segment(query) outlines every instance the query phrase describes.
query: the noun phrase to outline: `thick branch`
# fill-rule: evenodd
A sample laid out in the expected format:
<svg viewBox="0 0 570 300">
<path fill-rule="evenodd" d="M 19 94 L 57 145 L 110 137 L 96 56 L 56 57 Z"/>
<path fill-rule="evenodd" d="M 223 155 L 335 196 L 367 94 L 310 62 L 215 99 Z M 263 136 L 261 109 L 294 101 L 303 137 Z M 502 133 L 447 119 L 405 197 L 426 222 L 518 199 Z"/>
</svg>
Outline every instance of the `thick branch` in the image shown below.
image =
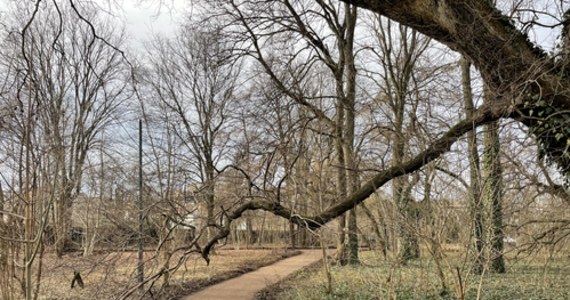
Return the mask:
<svg viewBox="0 0 570 300">
<path fill-rule="evenodd" d="M 570 193 L 567 191 L 565 187 L 557 184 L 548 185 L 541 182 L 536 181 L 534 184 L 545 192 L 549 194 L 557 197 L 561 199 L 567 203 L 570 204 Z"/>
<path fill-rule="evenodd" d="M 474 128 L 499 119 L 502 117 L 507 117 L 511 115 L 513 111 L 505 111 L 498 113 L 486 106 L 473 113 L 473 117 L 461 121 L 454 126 L 441 137 L 433 142 L 426 150 L 418 154 L 414 158 L 399 165 L 381 171 L 346 199 L 330 207 L 324 211 L 314 216 L 304 216 L 297 214 L 293 211 L 277 202 L 265 199 L 256 199 L 248 201 L 235 208 L 230 212 L 226 212 L 226 216 L 229 222 L 219 229 L 219 233 L 209 241 L 202 251 L 205 258 L 207 258 L 210 250 L 218 241 L 228 236 L 230 232 L 230 225 L 232 221 L 241 217 L 244 212 L 251 210 L 264 210 L 289 220 L 294 223 L 311 229 L 315 229 L 320 227 L 360 204 L 378 189 L 391 180 L 399 176 L 411 173 L 418 170 L 425 165 L 449 151 L 451 146 L 462 136 Z"/>
<path fill-rule="evenodd" d="M 494 94 L 494 105 L 499 109 L 506 106 L 514 106 L 518 108 L 518 113 L 511 116 L 528 126 L 542 148 L 543 152 L 551 161 L 555 162 L 563 173 L 570 179 L 570 152 L 568 148 L 570 142 L 570 105 L 570 74 L 564 63 L 556 62 L 543 51 L 529 41 L 528 37 L 514 26 L 509 18 L 504 15 L 489 0 L 341 0 L 374 12 L 413 28 L 461 53 L 470 59 L 480 72 L 486 83 Z"/>
<path fill-rule="evenodd" d="M 483 107 L 474 114 L 473 118 L 463 120 L 458 123 L 440 138 L 436 140 L 424 151 L 415 156 L 414 158 L 403 163 L 380 172 L 344 201 L 330 207 L 318 215 L 307 219 L 315 220 L 308 224 L 312 227 L 318 227 L 317 224 L 324 224 L 339 216 L 345 212 L 351 209 L 366 199 L 379 188 L 394 178 L 417 171 L 422 167 L 432 161 L 438 158 L 443 154 L 449 151 L 451 146 L 463 135 L 478 126 L 491 122 L 500 118 L 512 114 L 508 112 L 498 113 L 488 107 Z"/>
<path fill-rule="evenodd" d="M 523 85 L 529 83 L 528 79 L 538 80 L 538 84 L 544 87 L 551 86 L 551 82 L 540 76 L 552 72 L 551 60 L 539 49 L 529 41 L 527 36 L 516 29 L 505 16 L 488 1 L 483 0 L 344 0 L 343 1 L 365 8 L 415 29 L 424 34 L 445 44 L 451 48 L 467 56 L 479 70 L 485 79 L 494 89 L 510 94 L 510 89 L 514 83 Z M 570 108 L 570 103 L 566 102 L 567 108 Z"/>
</svg>

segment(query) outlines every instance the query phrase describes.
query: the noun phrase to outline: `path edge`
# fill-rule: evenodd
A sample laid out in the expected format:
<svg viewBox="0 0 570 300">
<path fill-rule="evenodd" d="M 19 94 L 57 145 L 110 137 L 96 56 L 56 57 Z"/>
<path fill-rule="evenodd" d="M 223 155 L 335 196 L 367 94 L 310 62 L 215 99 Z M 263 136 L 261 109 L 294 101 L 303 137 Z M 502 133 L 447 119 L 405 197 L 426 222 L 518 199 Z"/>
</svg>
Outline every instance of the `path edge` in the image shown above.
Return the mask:
<svg viewBox="0 0 570 300">
<path fill-rule="evenodd" d="M 315 272 L 323 267 L 323 260 L 322 258 L 292 273 L 278 281 L 274 283 L 267 286 L 261 290 L 255 293 L 254 300 L 277 300 L 276 295 L 282 291 L 288 288 L 291 284 L 291 279 L 297 276 L 302 273 L 307 272 Z"/>
<path fill-rule="evenodd" d="M 212 286 L 228 280 L 236 278 L 248 273 L 253 272 L 261 268 L 272 265 L 276 263 L 285 259 L 291 258 L 302 254 L 302 249 L 287 249 L 289 255 L 282 255 L 278 258 L 272 261 L 268 261 L 267 263 L 260 265 L 255 268 L 250 268 L 229 272 L 213 278 L 209 280 L 203 284 L 192 286 L 190 285 L 186 286 L 182 286 L 181 290 L 174 295 L 167 299 L 176 300 L 180 300 L 191 295 L 201 291 Z"/>
</svg>

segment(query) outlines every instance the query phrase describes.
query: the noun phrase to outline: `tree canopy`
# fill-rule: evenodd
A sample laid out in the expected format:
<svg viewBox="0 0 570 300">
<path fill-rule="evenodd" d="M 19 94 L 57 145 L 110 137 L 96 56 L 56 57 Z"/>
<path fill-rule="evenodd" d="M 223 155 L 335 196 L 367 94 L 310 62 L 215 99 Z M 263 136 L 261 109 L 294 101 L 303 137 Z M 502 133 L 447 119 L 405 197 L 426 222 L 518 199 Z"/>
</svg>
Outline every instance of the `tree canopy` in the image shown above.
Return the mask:
<svg viewBox="0 0 570 300">
<path fill-rule="evenodd" d="M 525 125 L 536 140 L 543 158 L 552 163 L 560 170 L 567 182 L 570 177 L 570 74 L 567 69 L 568 61 L 564 49 L 570 46 L 562 43 L 562 50 L 554 54 L 548 54 L 538 46 L 532 43 L 526 33 L 516 28 L 514 21 L 502 13 L 492 1 L 484 0 L 406 0 L 402 1 L 386 0 L 341 0 L 346 3 L 366 9 L 410 27 L 442 43 L 467 58 L 479 71 L 492 99 L 477 109 L 473 115 L 457 123 L 420 153 L 403 163 L 382 170 L 361 185 L 360 189 L 316 215 L 306 216 L 300 215 L 279 203 L 261 199 L 249 201 L 236 208 L 227 218 L 236 220 L 247 210 L 265 210 L 303 226 L 317 228 L 338 217 L 361 203 L 377 190 L 394 178 L 414 172 L 446 153 L 456 141 L 466 133 L 479 126 L 504 118 L 513 119 Z M 229 233 L 229 226 L 209 242 L 203 251 L 206 256 L 212 246 Z M 566 37 L 563 30 L 562 41 Z"/>
<path fill-rule="evenodd" d="M 431 1 L 419 0 L 389 1 L 378 0 L 342 1 L 367 9 L 413 28 L 459 52 L 469 59 L 481 74 L 485 82 L 491 89 L 495 99 L 489 108 L 490 112 L 515 119 L 527 125 L 542 147 L 543 154 L 556 163 L 566 177 L 570 176 L 570 113 L 570 74 L 567 69 L 569 61 L 565 54 L 570 45 L 566 43 L 568 26 L 564 26 L 562 33 L 562 52 L 550 56 L 538 46 L 533 44 L 524 32 L 516 28 L 513 21 L 499 10 L 492 1 L 484 0 Z M 563 19 L 562 25 L 568 24 L 568 19 Z"/>
</svg>

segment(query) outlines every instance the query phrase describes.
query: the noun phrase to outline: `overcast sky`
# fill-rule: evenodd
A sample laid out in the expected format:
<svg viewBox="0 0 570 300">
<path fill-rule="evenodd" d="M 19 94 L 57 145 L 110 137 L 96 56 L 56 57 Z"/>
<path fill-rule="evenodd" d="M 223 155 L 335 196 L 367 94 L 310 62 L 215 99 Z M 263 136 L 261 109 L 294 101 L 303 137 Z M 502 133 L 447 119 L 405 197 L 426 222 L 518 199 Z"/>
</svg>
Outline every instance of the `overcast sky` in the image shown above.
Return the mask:
<svg viewBox="0 0 570 300">
<path fill-rule="evenodd" d="M 174 33 L 184 14 L 188 14 L 191 10 L 192 5 L 190 0 L 115 0 L 116 5 L 122 6 L 122 13 L 120 17 L 124 20 L 129 34 L 133 39 L 142 40 L 150 38 L 153 33 L 163 36 L 168 36 Z M 548 28 L 537 26 L 527 32 L 531 40 L 542 46 L 546 51 L 551 50 L 554 46 L 559 33 Z M 547 14 L 538 14 L 534 16 L 538 22 L 550 25 L 555 24 L 559 21 L 553 19 Z M 539 8 L 543 10 L 558 15 L 559 13 L 554 5 L 548 5 Z M 95 0 L 98 2 L 109 4 L 109 0 Z M 536 0 L 535 6 L 542 2 L 549 2 L 542 0 Z M 508 0 L 503 2 L 510 3 Z"/>
<path fill-rule="evenodd" d="M 141 40 L 147 39 L 151 37 L 153 33 L 163 36 L 173 34 L 181 21 L 185 11 L 188 11 L 189 1 L 164 1 L 171 5 L 164 5 L 160 6 L 160 1 L 150 1 L 130 0 L 123 0 L 119 2 L 123 12 L 120 17 L 124 20 L 128 34 L 134 39 Z"/>
</svg>

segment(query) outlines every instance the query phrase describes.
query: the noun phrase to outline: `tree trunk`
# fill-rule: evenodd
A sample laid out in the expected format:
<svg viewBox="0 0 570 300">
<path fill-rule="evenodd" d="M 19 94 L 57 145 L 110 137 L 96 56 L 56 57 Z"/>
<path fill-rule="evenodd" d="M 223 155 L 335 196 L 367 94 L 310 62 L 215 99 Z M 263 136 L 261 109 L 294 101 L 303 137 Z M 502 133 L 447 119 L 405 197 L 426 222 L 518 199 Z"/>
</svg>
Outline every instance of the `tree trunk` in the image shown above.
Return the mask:
<svg viewBox="0 0 570 300">
<path fill-rule="evenodd" d="M 356 25 L 357 15 L 357 10 L 355 6 L 345 5 L 345 21 L 347 24 L 347 31 L 345 39 L 343 40 L 344 48 L 343 48 L 346 67 L 345 69 L 346 89 L 346 95 L 344 101 L 345 116 L 344 131 L 344 149 L 347 184 L 347 194 L 353 194 L 359 187 L 359 182 L 354 149 L 355 125 L 356 80 L 356 72 L 354 52 L 354 33 Z M 356 207 L 349 211 L 348 218 L 348 244 L 348 263 L 353 264 L 359 263 L 358 252 L 358 235 Z"/>
<path fill-rule="evenodd" d="M 2 274 L 0 274 L 0 298 L 5 299 L 12 299 L 12 274 L 10 264 L 13 259 L 10 247 L 10 242 L 4 239 L 0 239 L 0 270 L 3 270 Z M 6 221 L 6 217 L 4 214 L 0 214 L 0 236 L 10 236 L 8 223 Z M 4 203 L 5 203 L 4 193 L 2 184 L 0 182 L 0 211 L 4 211 L 5 207 Z"/>
<path fill-rule="evenodd" d="M 559 61 L 557 55 L 551 55 L 530 41 L 528 35 L 515 26 L 512 19 L 504 14 L 490 1 L 477 0 L 461 1 L 435 1 L 413 0 L 398 1 L 370 0 L 342 0 L 373 11 L 407 26 L 411 27 L 461 53 L 475 65 L 487 85 L 497 96 L 489 107 L 489 113 L 513 118 L 529 127 L 529 131 L 534 135 L 542 151 L 558 168 L 566 178 L 570 178 L 570 151 L 567 151 L 567 142 L 570 137 L 570 131 L 565 130 L 570 124 L 568 120 L 570 116 L 570 76 L 564 65 L 564 61 Z M 568 31 L 567 23 L 564 32 Z"/>
<path fill-rule="evenodd" d="M 399 222 L 398 228 L 400 237 L 399 257 L 402 263 L 405 264 L 410 260 L 419 258 L 420 254 L 419 243 L 418 238 L 415 232 L 415 228 L 417 217 L 417 210 L 414 199 L 410 195 L 402 186 L 397 186 L 397 190 L 395 196 L 398 202 L 396 202 L 398 206 Z"/>
<path fill-rule="evenodd" d="M 364 202 L 361 206 L 361 207 L 368 218 L 373 225 L 373 230 L 377 238 L 381 248 L 382 253 L 385 259 L 387 256 L 387 249 L 385 237 L 383 236 L 382 231 L 384 231 L 384 229 L 376 219 L 375 217 L 367 206 L 366 206 Z"/>
<path fill-rule="evenodd" d="M 491 262 L 491 271 L 498 273 L 505 273 L 505 264 L 503 254 L 504 247 L 503 243 L 504 233 L 503 235 L 502 206 L 503 191 L 502 180 L 502 169 L 500 157 L 499 123 L 496 121 L 486 125 L 484 135 L 484 154 L 483 169 L 485 176 L 483 201 L 487 206 L 490 213 L 490 226 L 489 239 L 490 249 L 489 254 Z M 485 89 L 485 101 L 490 101 L 489 89 Z"/>
<path fill-rule="evenodd" d="M 207 238 L 210 239 L 214 235 L 212 232 L 213 228 L 216 224 L 215 219 L 215 176 L 214 172 L 215 166 L 213 161 L 211 157 L 212 151 L 211 147 L 205 147 L 206 160 L 205 171 L 205 191 L 206 195 L 205 197 L 206 201 L 207 215 Z"/>
<path fill-rule="evenodd" d="M 335 143 L 337 163 L 336 181 L 337 197 L 338 200 L 343 199 L 347 196 L 347 181 L 345 169 L 344 141 L 343 128 L 345 111 L 344 113 L 344 106 L 341 99 L 337 99 L 336 110 L 335 139 L 334 143 Z M 340 263 L 342 265 L 346 264 L 345 235 L 346 219 L 346 215 L 344 214 L 338 217 L 337 242 L 337 249 L 336 258 Z"/>
<path fill-rule="evenodd" d="M 311 163 L 307 151 L 308 147 L 304 143 L 308 138 L 305 130 L 301 131 L 300 140 L 299 151 L 301 154 L 295 168 L 296 175 L 295 186 L 295 204 L 298 208 L 301 214 L 307 215 L 309 203 L 311 197 L 308 192 L 309 178 L 311 173 L 310 168 Z M 299 246 L 305 248 L 309 246 L 309 242 L 306 228 L 301 226 L 297 226 L 296 233 Z M 304 109 L 301 109 L 301 119 L 308 119 Z"/>
<path fill-rule="evenodd" d="M 483 215 L 484 209 L 481 197 L 480 171 L 479 154 L 477 148 L 477 140 L 475 127 L 473 130 L 467 133 L 469 162 L 470 168 L 470 197 L 469 202 L 471 222 L 472 237 L 474 241 L 471 253 L 473 260 L 473 271 L 477 274 L 481 274 L 484 266 L 484 253 L 483 234 L 484 222 Z M 460 62 L 462 73 L 462 83 L 466 118 L 472 117 L 475 110 L 472 95 L 470 69 L 470 64 L 466 58 L 462 58 Z"/>
<path fill-rule="evenodd" d="M 426 166 L 424 186 L 424 198 L 422 202 L 425 206 L 426 224 L 429 228 L 430 244 L 431 252 L 436 266 L 436 270 L 439 278 L 441 286 L 440 295 L 447 295 L 449 291 L 447 286 L 446 279 L 442 264 L 444 257 L 443 251 L 441 245 L 441 237 L 438 233 L 436 218 L 433 208 L 431 195 L 432 187 L 432 175 L 434 171 L 434 164 Z"/>
<path fill-rule="evenodd" d="M 262 243 L 265 243 L 265 235 L 266 217 L 266 212 L 263 212 L 262 222 L 260 227 L 259 232 L 257 243 L 258 247 L 262 245 Z"/>
<path fill-rule="evenodd" d="M 56 232 L 55 248 L 55 252 L 58 257 L 62 257 L 66 249 L 69 245 L 70 241 L 69 239 L 72 226 L 71 222 L 72 218 L 72 199 L 71 192 L 67 190 L 64 190 L 63 194 L 59 197 L 55 204 L 56 214 L 55 221 L 56 219 L 56 226 L 55 234 Z"/>
<path fill-rule="evenodd" d="M 386 75 L 382 83 L 381 90 L 377 97 L 379 101 L 389 105 L 392 115 L 393 130 L 391 134 L 391 141 L 392 150 L 391 163 L 392 167 L 400 166 L 406 160 L 406 153 L 409 146 L 408 137 L 408 131 L 413 131 L 414 127 L 405 123 L 407 104 L 414 100 L 411 91 L 414 84 L 413 77 L 416 62 L 426 49 L 430 40 L 420 38 L 418 33 L 397 24 L 398 31 L 393 30 L 393 25 L 390 21 L 386 22 L 377 16 L 373 29 L 377 31 L 376 36 L 376 42 L 381 51 L 378 59 L 387 63 L 382 64 L 383 70 Z M 395 207 L 396 220 L 395 233 L 398 238 L 398 255 L 403 264 L 409 260 L 419 257 L 419 242 L 414 229 L 416 218 L 415 201 L 408 190 L 414 188 L 409 181 L 409 176 L 403 176 L 392 179 L 392 196 Z"/>
<path fill-rule="evenodd" d="M 407 176 L 401 176 L 392 180 L 393 200 L 397 207 L 398 216 L 397 221 L 398 232 L 400 240 L 399 244 L 398 255 L 400 259 L 404 264 L 408 261 L 419 257 L 419 243 L 413 229 L 414 218 L 413 207 L 413 200 L 405 190 L 408 182 Z M 405 100 L 397 95 L 397 100 L 395 112 L 395 125 L 393 137 L 393 150 L 392 165 L 397 166 L 402 164 L 404 160 L 404 154 L 407 142 L 403 134 L 403 124 Z"/>
<path fill-rule="evenodd" d="M 294 249 L 297 247 L 296 239 L 295 224 L 291 222 L 289 224 L 289 232 L 290 246 L 293 250 Z"/>
</svg>

